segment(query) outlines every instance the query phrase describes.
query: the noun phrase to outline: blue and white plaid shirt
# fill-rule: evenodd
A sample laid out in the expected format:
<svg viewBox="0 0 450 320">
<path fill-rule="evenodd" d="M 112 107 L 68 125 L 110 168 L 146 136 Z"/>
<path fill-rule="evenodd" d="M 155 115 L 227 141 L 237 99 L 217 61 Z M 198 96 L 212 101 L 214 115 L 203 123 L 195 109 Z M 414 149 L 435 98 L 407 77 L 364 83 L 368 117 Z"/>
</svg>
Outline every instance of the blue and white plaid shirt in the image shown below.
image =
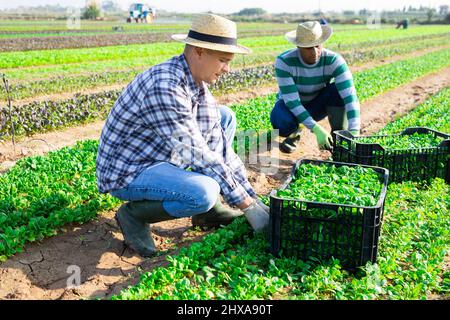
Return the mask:
<svg viewBox="0 0 450 320">
<path fill-rule="evenodd" d="M 226 201 L 232 206 L 241 202 L 247 197 L 256 195 L 246 176 L 246 170 L 241 160 L 229 146 L 231 142 L 227 141 L 222 128 L 219 107 L 204 82 L 200 87 L 196 85 L 183 53 L 151 68 L 137 76 L 125 89 L 111 110 L 101 134 L 96 165 L 96 172 L 99 191 L 105 193 L 125 187 L 130 183 L 144 170 L 156 162 L 161 161 L 168 162 L 183 169 L 190 168 L 194 171 L 204 174 L 216 180 Z"/>
</svg>

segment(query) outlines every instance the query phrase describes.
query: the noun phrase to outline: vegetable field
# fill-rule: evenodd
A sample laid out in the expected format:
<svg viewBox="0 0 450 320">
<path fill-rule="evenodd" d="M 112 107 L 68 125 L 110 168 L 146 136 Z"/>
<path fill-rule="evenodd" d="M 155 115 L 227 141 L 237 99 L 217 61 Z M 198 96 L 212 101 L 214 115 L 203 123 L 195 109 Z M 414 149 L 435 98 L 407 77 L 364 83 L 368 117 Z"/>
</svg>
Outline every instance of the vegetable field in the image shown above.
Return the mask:
<svg viewBox="0 0 450 320">
<path fill-rule="evenodd" d="M 12 164 L 0 174 L 0 299 L 53 299 L 57 298 L 78 299 L 231 299 L 301 300 L 320 299 L 369 300 L 450 299 L 450 185 L 441 177 L 423 181 L 402 181 L 389 183 L 383 208 L 376 262 L 368 262 L 354 270 L 348 270 L 339 259 L 310 256 L 306 259 L 269 253 L 268 234 L 254 234 L 244 217 L 239 217 L 230 225 L 209 232 L 193 228 L 190 218 L 158 223 L 154 235 L 160 254 L 145 260 L 126 248 L 113 216 L 123 202 L 109 195 L 98 193 L 95 171 L 99 135 L 105 120 L 124 87 L 143 71 L 182 52 L 183 45 L 170 40 L 170 34 L 187 32 L 189 24 L 122 25 L 121 31 L 114 30 L 117 24 L 105 21 L 85 22 L 79 30 L 70 30 L 60 21 L 37 21 L 0 20 L 0 71 L 9 86 L 0 85 L 0 162 Z M 332 36 L 325 47 L 341 54 L 350 66 L 361 106 L 363 137 L 357 141 L 366 144 L 378 143 L 388 150 L 437 148 L 445 138 L 424 134 L 397 135 L 408 127 L 425 127 L 450 135 L 450 29 L 448 25 L 412 25 L 405 31 L 386 24 L 379 29 L 370 29 L 363 25 L 336 25 Z M 285 33 L 296 28 L 296 23 L 238 23 L 239 44 L 252 48 L 254 54 L 234 57 L 231 72 L 221 77 L 210 89 L 219 102 L 228 105 L 236 114 L 238 134 L 250 131 L 260 134 L 271 133 L 270 113 L 278 97 L 273 65 L 276 56 L 293 47 L 284 37 Z M 299 167 L 287 189 L 282 187 L 297 160 L 304 157 L 332 161 L 332 153 L 318 150 L 314 136 L 302 133 L 300 149 L 291 155 L 276 154 L 281 160 L 275 174 L 262 174 L 263 165 L 245 162 L 250 179 L 262 201 L 270 205 L 270 192 L 274 190 L 279 198 L 371 208 L 378 204 L 384 184 L 375 170 L 360 167 L 304 165 Z M 67 289 L 67 266 L 78 265 L 83 271 L 79 289 Z M 58 134 L 71 142 L 63 147 L 29 151 L 26 146 L 29 141 L 40 140 L 50 146 L 58 141 Z M 327 220 L 345 213 L 315 208 L 306 215 Z M 98 123 L 95 133 L 87 138 L 80 138 L 85 126 Z M 391 105 L 380 103 L 388 94 L 400 98 Z M 21 277 L 23 286 L 14 286 L 17 277 Z M 379 124 L 376 131 L 369 128 L 372 122 Z M 346 239 L 340 234 L 339 241 L 345 243 Z M 64 243 L 64 250 L 58 248 L 58 243 Z M 289 237 L 299 236 L 290 230 Z M 435 83 L 427 88 L 427 80 Z"/>
</svg>

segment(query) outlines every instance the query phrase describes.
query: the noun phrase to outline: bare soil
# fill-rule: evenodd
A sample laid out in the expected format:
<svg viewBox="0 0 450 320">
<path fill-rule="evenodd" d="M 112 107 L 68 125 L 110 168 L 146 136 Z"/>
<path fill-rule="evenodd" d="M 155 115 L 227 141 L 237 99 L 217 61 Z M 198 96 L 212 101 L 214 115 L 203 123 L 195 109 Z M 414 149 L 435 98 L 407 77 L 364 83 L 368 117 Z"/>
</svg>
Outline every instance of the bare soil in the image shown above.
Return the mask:
<svg viewBox="0 0 450 320">
<path fill-rule="evenodd" d="M 154 237 L 159 248 L 166 251 L 153 258 L 143 259 L 122 244 L 123 239 L 113 217 L 114 211 L 101 213 L 95 220 L 82 225 L 68 225 L 59 235 L 26 246 L 25 251 L 12 257 L 0 265 L 0 299 L 76 299 L 109 298 L 127 286 L 137 284 L 141 273 L 166 264 L 165 256 L 176 254 L 180 248 L 200 240 L 208 232 L 193 230 L 189 218 L 163 222 L 154 225 Z M 362 112 L 362 134 L 372 134 L 397 117 L 406 113 L 435 93 L 450 85 L 450 67 L 438 73 L 429 75 L 399 87 L 364 103 L 361 108 Z M 325 159 L 330 156 L 330 152 L 318 150 L 315 139 L 311 133 L 304 131 L 298 150 L 290 155 L 278 153 L 275 147 L 272 154 L 266 153 L 260 156 L 271 157 L 275 170 L 268 173 L 263 171 L 264 167 L 260 164 L 247 164 L 249 179 L 258 194 L 266 194 L 280 185 L 287 177 L 295 160 L 301 157 Z M 84 139 L 98 139 L 103 123 L 102 121 L 84 126 L 36 136 L 33 139 L 43 139 L 47 143 L 22 142 L 14 154 L 8 144 L 0 145 L 0 152 L 3 156 L 3 168 L 5 169 L 20 157 L 45 153 Z M 228 103 L 272 92 L 277 88 L 269 86 L 219 98 L 219 102 Z M 72 274 L 70 266 L 79 266 L 81 274 L 81 285 L 75 288 L 68 288 Z M 322 125 L 329 129 L 328 123 L 323 121 Z"/>
</svg>

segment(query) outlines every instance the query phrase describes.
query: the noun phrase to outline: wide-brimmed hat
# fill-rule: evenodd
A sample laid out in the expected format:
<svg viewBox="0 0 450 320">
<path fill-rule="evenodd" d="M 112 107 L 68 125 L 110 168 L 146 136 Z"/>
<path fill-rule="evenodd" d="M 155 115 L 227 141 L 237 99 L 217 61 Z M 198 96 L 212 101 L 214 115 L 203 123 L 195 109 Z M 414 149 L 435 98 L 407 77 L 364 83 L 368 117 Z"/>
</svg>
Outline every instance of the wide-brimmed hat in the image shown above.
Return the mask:
<svg viewBox="0 0 450 320">
<path fill-rule="evenodd" d="M 286 39 L 290 42 L 294 44 L 298 47 L 313 47 L 323 43 L 331 36 L 332 32 L 332 28 L 327 25 L 322 25 L 317 21 L 307 21 L 298 25 L 297 29 L 289 32 L 285 34 Z"/>
<path fill-rule="evenodd" d="M 176 34 L 171 36 L 172 39 L 181 42 L 194 46 L 225 52 L 244 54 L 248 54 L 252 52 L 249 48 L 237 44 L 237 32 L 236 23 L 225 18 L 212 14 L 202 14 L 197 16 L 193 19 L 191 27 L 188 34 Z"/>
</svg>

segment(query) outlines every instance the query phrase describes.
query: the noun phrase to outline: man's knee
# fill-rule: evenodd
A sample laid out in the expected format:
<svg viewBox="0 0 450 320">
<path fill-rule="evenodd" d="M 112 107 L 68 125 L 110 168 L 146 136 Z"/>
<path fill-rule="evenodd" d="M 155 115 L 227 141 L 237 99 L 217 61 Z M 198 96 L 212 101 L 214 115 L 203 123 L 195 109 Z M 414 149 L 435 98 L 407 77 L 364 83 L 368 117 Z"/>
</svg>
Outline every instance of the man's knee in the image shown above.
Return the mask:
<svg viewBox="0 0 450 320">
<path fill-rule="evenodd" d="M 192 194 L 195 199 L 194 204 L 195 208 L 192 209 L 196 212 L 193 214 L 198 214 L 203 213 L 208 211 L 215 205 L 220 194 L 220 187 L 218 183 L 213 179 L 209 177 L 205 176 L 197 182 L 192 193 Z"/>
<path fill-rule="evenodd" d="M 230 129 L 236 129 L 237 125 L 237 121 L 235 113 L 229 107 L 225 106 L 221 106 L 220 108 L 221 118 L 222 127 L 225 129 L 229 128 Z"/>
<path fill-rule="evenodd" d="M 339 92 L 335 83 L 334 82 L 327 85 L 327 90 L 329 90 L 329 98 L 328 105 L 333 106 L 339 106 L 343 107 L 346 105 L 345 104 L 339 93 Z"/>
<path fill-rule="evenodd" d="M 282 100 L 278 100 L 271 112 L 270 116 L 270 120 L 273 128 L 279 130 L 279 135 L 282 137 L 287 137 L 297 129 L 298 129 L 298 122 L 294 115 L 289 111 Z"/>
</svg>

